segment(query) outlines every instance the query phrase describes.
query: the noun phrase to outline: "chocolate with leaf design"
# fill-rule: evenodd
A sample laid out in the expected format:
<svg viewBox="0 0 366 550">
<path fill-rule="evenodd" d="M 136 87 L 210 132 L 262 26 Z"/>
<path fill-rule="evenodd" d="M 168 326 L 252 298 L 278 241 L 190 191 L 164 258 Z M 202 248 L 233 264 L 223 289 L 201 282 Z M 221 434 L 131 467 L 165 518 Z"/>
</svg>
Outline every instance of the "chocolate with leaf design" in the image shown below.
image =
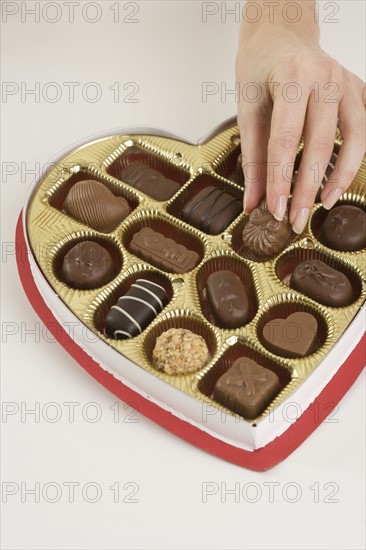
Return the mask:
<svg viewBox="0 0 366 550">
<path fill-rule="evenodd" d="M 223 375 L 217 381 L 214 389 L 213 398 L 219 403 L 234 412 L 250 420 L 254 419 L 260 415 L 279 392 L 281 388 L 278 376 L 272 371 L 259 365 L 253 360 L 247 357 L 239 357 Z"/>
</svg>

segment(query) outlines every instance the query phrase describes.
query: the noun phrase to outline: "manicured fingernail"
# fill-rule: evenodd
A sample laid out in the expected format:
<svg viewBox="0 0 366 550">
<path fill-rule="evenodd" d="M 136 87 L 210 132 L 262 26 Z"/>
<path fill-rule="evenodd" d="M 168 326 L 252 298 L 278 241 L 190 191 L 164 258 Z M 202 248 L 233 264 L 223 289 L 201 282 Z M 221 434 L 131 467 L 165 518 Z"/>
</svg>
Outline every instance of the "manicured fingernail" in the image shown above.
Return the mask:
<svg viewBox="0 0 366 550">
<path fill-rule="evenodd" d="M 276 220 L 281 221 L 283 220 L 285 213 L 287 205 L 287 196 L 285 195 L 281 195 L 277 200 L 275 206 L 274 214 L 273 215 Z"/>
<path fill-rule="evenodd" d="M 307 208 L 301 208 L 296 214 L 294 221 L 292 225 L 292 228 L 295 233 L 300 234 L 302 233 L 305 227 L 308 220 L 310 214 L 310 210 Z"/>
<path fill-rule="evenodd" d="M 335 189 L 331 189 L 324 199 L 322 200 L 322 204 L 324 208 L 328 210 L 332 208 L 342 194 L 343 193 L 343 189 L 337 188 L 333 188 Z"/>
</svg>

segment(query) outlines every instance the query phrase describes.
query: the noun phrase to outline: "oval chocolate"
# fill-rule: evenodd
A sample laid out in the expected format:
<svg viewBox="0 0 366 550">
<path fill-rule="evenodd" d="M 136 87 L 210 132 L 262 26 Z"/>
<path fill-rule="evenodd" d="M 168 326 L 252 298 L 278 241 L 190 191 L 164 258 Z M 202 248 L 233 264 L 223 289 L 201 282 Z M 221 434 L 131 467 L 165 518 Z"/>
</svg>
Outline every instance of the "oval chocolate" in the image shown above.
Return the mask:
<svg viewBox="0 0 366 550">
<path fill-rule="evenodd" d="M 250 317 L 250 306 L 246 290 L 240 278 L 234 273 L 228 270 L 222 270 L 211 274 L 207 280 L 207 297 L 213 315 L 218 324 L 224 328 L 237 328 L 247 323 Z"/>
<path fill-rule="evenodd" d="M 318 302 L 324 305 L 332 307 L 343 307 L 352 303 L 354 299 L 352 285 L 348 278 L 342 273 L 326 264 L 320 260 L 306 260 L 297 265 L 291 276 L 290 285 L 292 288 L 299 291 Z"/>
<path fill-rule="evenodd" d="M 98 231 L 107 232 L 113 231 L 126 217 L 131 212 L 131 208 L 128 202 L 122 196 L 116 196 L 103 184 L 93 180 L 84 180 L 76 183 L 70 190 L 64 202 L 64 208 L 66 213 L 77 220 L 90 226 Z"/>
</svg>

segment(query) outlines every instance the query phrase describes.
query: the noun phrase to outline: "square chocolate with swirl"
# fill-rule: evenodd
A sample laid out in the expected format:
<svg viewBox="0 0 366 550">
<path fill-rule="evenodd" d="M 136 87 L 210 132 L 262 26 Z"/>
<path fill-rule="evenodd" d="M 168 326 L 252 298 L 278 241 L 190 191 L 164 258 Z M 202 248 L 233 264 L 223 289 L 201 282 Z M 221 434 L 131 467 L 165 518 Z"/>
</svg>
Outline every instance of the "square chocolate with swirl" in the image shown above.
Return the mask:
<svg viewBox="0 0 366 550">
<path fill-rule="evenodd" d="M 218 380 L 214 388 L 213 398 L 220 404 L 243 417 L 250 420 L 254 419 L 260 415 L 279 392 L 280 390 L 280 382 L 278 376 L 270 370 L 261 366 L 251 359 L 246 357 L 239 357 L 223 375 Z"/>
</svg>

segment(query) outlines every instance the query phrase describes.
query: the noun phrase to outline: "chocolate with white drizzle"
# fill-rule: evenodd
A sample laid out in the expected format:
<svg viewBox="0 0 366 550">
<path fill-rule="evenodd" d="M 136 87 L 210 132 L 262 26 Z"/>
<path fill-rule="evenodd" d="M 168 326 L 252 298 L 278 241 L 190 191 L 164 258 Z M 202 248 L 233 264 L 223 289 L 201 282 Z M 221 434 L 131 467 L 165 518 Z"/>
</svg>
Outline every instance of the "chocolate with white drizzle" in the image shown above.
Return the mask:
<svg viewBox="0 0 366 550">
<path fill-rule="evenodd" d="M 106 317 L 104 331 L 106 336 L 117 340 L 134 337 L 141 333 L 155 318 L 162 310 L 168 302 L 168 296 L 164 288 L 160 285 L 146 279 L 138 279 L 131 286 L 127 293 L 119 298 L 117 304 L 113 305 Z"/>
<path fill-rule="evenodd" d="M 217 187 L 213 186 L 208 186 L 203 189 L 196 195 L 184 206 L 182 214 L 182 219 L 197 228 L 209 234 L 215 235 L 220 233 L 225 230 L 228 225 L 242 212 L 242 201 Z"/>
</svg>

